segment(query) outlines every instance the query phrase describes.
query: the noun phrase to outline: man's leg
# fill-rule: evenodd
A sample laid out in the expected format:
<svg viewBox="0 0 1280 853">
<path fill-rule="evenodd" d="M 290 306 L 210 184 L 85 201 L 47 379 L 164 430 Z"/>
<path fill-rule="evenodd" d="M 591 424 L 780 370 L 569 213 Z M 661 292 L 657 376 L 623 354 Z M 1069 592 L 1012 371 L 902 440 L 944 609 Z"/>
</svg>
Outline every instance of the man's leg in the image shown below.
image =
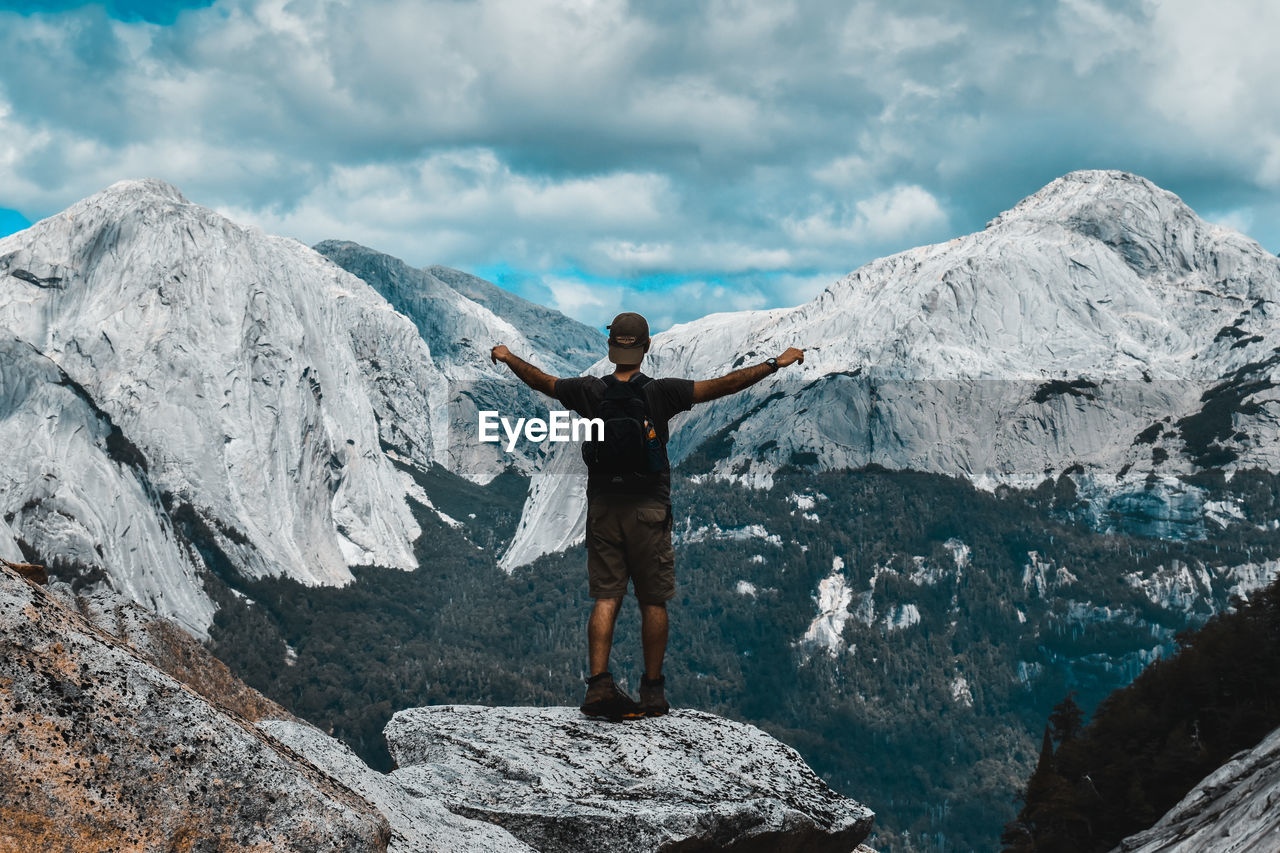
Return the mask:
<svg viewBox="0 0 1280 853">
<path fill-rule="evenodd" d="M 595 601 L 588 623 L 588 662 L 591 675 L 586 696 L 580 708 L 584 715 L 615 720 L 641 716 L 639 704 L 619 688 L 608 671 L 615 624 L 628 583 L 626 563 L 622 548 L 623 536 L 618 522 L 616 506 L 609 502 L 589 499 L 586 535 L 587 539 L 589 594 Z"/>
<path fill-rule="evenodd" d="M 642 645 L 646 677 L 655 682 L 662 674 L 663 663 L 668 639 L 668 615 L 666 604 L 642 604 L 640 605 L 642 625 Z"/>
<path fill-rule="evenodd" d="M 588 647 L 590 675 L 595 676 L 608 670 L 615 624 L 623 597 L 596 599 L 588 624 Z M 665 645 L 665 626 L 664 628 L 664 647 Z"/>
<path fill-rule="evenodd" d="M 580 709 L 585 716 L 602 717 L 616 721 L 643 715 L 638 703 L 619 688 L 608 671 L 608 663 L 615 624 L 622 600 L 621 596 L 612 598 L 597 598 L 588 623 L 589 663 L 592 675 L 588 682 L 588 691 Z"/>
<path fill-rule="evenodd" d="M 640 709 L 645 716 L 663 716 L 671 708 L 665 697 L 665 681 L 662 672 L 668 637 L 668 615 L 666 604 L 674 595 L 674 557 L 671 538 L 672 519 L 669 505 L 653 501 L 638 506 L 628 537 L 628 559 L 641 612 L 641 635 L 645 672 L 640 688 Z"/>
</svg>

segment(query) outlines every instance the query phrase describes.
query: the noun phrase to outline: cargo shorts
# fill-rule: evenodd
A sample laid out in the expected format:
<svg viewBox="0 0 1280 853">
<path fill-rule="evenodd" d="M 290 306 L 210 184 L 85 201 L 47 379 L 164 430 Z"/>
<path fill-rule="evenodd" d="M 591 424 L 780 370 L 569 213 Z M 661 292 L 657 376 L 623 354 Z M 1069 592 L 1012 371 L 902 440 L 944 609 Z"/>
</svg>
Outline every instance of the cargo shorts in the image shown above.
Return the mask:
<svg viewBox="0 0 1280 853">
<path fill-rule="evenodd" d="M 671 506 L 667 503 L 650 499 L 609 496 L 596 496 L 589 499 L 586 528 L 587 561 L 590 597 L 598 599 L 622 597 L 626 594 L 629 580 L 633 583 L 636 597 L 643 604 L 661 604 L 675 596 L 675 588 Z"/>
</svg>

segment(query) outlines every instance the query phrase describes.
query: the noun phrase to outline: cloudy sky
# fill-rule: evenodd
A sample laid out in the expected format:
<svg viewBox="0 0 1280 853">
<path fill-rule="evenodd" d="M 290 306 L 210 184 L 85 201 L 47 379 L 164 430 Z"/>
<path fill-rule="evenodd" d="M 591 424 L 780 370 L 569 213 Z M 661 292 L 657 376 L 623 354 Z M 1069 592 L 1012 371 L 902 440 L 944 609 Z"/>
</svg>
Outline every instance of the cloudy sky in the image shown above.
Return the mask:
<svg viewBox="0 0 1280 853">
<path fill-rule="evenodd" d="M 645 311 L 658 329 L 711 311 L 797 304 L 872 257 L 969 232 L 1060 174 L 1083 167 L 1137 171 L 1180 195 L 1205 217 L 1241 228 L 1273 251 L 1280 248 L 1280 5 L 1270 0 L 871 2 L 532 0 L 221 0 L 209 2 L 0 0 L 0 234 L 14 231 L 122 178 L 152 176 L 173 182 L 193 201 L 310 244 L 329 237 L 355 240 L 421 265 L 440 263 L 472 271 L 596 326 L 624 307 Z"/>
</svg>

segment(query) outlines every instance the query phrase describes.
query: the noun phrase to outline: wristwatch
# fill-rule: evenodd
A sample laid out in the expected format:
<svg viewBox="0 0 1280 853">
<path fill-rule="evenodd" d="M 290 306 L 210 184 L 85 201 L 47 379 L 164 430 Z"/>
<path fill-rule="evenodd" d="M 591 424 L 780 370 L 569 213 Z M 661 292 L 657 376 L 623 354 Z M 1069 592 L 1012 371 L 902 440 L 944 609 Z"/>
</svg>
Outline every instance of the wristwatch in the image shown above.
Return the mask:
<svg viewBox="0 0 1280 853">
<path fill-rule="evenodd" d="M 777 372 L 780 368 L 778 361 L 776 357 L 772 357 L 767 359 L 764 363 L 769 366 L 771 372 Z"/>
</svg>

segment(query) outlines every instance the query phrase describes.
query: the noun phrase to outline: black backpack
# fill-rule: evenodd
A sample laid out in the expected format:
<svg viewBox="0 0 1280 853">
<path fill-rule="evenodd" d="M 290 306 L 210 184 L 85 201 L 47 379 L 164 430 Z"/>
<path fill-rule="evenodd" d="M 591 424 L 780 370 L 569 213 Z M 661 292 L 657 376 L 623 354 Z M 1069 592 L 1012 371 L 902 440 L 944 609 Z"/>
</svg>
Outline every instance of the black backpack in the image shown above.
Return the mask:
<svg viewBox="0 0 1280 853">
<path fill-rule="evenodd" d="M 665 447 L 649 412 L 645 388 L 652 380 L 640 374 L 627 382 L 619 381 L 613 374 L 601 378 L 606 387 L 599 409 L 599 416 L 604 423 L 603 439 L 582 442 L 582 455 L 592 476 L 622 490 L 642 488 L 654 482 L 659 473 L 668 469 L 669 465 Z"/>
</svg>

